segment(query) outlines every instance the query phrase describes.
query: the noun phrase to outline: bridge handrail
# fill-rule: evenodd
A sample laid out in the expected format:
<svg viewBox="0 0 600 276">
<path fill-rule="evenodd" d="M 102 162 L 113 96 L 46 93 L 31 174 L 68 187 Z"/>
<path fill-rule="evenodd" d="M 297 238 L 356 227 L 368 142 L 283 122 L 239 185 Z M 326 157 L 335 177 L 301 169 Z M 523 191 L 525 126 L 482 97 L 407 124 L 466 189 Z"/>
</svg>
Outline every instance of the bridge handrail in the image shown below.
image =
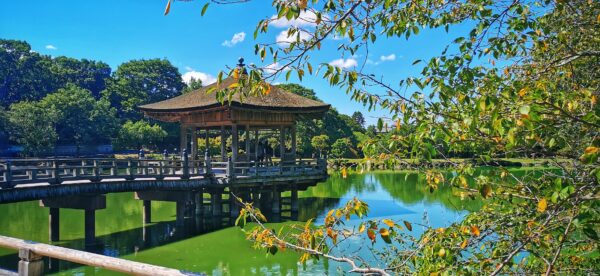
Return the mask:
<svg viewBox="0 0 600 276">
<path fill-rule="evenodd" d="M 19 256 L 24 265 L 19 265 L 19 269 L 27 270 L 37 275 L 42 275 L 43 273 L 40 268 L 44 266 L 34 262 L 43 262 L 41 258 L 43 256 L 67 261 L 84 265 L 96 267 L 118 272 L 135 275 L 166 275 L 170 276 L 199 275 L 199 274 L 143 263 L 96 254 L 83 251 L 40 243 L 33 242 L 5 236 L 0 236 L 0 247 L 11 249 L 19 251 Z M 19 271 L 19 275 L 25 275 L 25 271 Z"/>
</svg>

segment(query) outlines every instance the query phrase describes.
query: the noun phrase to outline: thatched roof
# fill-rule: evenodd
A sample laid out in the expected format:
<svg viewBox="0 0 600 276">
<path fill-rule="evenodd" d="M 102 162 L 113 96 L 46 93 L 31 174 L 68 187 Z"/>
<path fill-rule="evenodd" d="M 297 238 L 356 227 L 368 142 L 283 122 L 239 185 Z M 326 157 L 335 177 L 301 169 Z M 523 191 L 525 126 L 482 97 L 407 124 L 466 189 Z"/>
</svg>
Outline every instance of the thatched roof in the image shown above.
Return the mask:
<svg viewBox="0 0 600 276">
<path fill-rule="evenodd" d="M 215 91 L 210 92 L 206 92 L 215 86 L 215 90 L 220 88 L 223 89 L 236 82 L 234 78 L 227 78 L 217 87 L 216 83 L 206 86 L 194 91 L 169 99 L 159 102 L 143 105 L 138 107 L 141 111 L 156 112 L 166 112 L 189 111 L 200 110 L 229 104 L 238 107 L 262 110 L 269 110 L 289 112 L 299 112 L 303 113 L 324 112 L 328 110 L 330 105 L 325 103 L 306 98 L 284 90 L 276 86 L 272 86 L 269 95 L 244 96 L 240 99 L 241 93 L 236 93 L 233 97 L 230 104 L 227 102 L 223 104 L 217 100 Z"/>
</svg>

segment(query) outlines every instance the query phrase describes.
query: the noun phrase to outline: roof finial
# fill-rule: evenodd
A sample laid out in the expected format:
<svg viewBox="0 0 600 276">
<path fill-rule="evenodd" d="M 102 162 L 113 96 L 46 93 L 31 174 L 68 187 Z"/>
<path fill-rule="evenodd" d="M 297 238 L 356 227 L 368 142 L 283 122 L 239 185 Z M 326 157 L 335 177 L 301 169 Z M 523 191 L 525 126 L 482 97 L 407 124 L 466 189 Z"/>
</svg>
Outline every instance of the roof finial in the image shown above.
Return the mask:
<svg viewBox="0 0 600 276">
<path fill-rule="evenodd" d="M 241 56 L 238 60 L 238 65 L 237 63 L 238 69 L 239 70 L 241 74 L 247 74 L 247 73 L 244 62 L 244 58 L 242 57 Z"/>
</svg>

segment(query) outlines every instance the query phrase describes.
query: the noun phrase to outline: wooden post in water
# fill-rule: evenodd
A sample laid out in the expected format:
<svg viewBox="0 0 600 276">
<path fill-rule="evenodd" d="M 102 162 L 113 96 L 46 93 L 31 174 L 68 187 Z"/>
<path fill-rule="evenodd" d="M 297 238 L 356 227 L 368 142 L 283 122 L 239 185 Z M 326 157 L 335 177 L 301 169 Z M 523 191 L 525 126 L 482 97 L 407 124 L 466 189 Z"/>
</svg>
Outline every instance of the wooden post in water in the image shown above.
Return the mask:
<svg viewBox="0 0 600 276">
<path fill-rule="evenodd" d="M 147 224 L 150 223 L 151 223 L 151 210 L 152 212 L 151 205 L 151 200 L 143 200 L 143 223 Z"/>
<path fill-rule="evenodd" d="M 275 185 L 273 185 L 272 190 L 272 196 L 271 200 L 272 204 L 272 213 L 277 214 L 279 214 L 281 210 L 280 203 L 281 194 L 280 191 L 277 190 L 277 186 Z"/>
<path fill-rule="evenodd" d="M 44 265 L 43 261 L 42 256 L 35 253 L 31 250 L 27 248 L 20 248 L 19 251 L 19 256 L 20 260 L 18 264 L 18 276 L 40 276 L 44 274 Z"/>
<path fill-rule="evenodd" d="M 181 200 L 176 202 L 176 226 L 180 227 L 185 225 L 185 216 L 186 206 L 186 202 Z"/>
<path fill-rule="evenodd" d="M 211 211 L 213 216 L 221 216 L 222 214 L 222 190 L 220 189 L 215 189 L 217 190 L 212 190 L 210 195 L 211 197 Z"/>
<path fill-rule="evenodd" d="M 60 230 L 60 208 L 49 208 L 49 240 L 52 242 L 59 241 L 60 239 L 59 228 Z"/>
<path fill-rule="evenodd" d="M 92 246 L 96 244 L 95 231 L 95 210 L 93 209 L 85 209 L 85 245 L 88 246 Z"/>
<path fill-rule="evenodd" d="M 290 206 L 292 212 L 297 212 L 299 211 L 298 200 L 298 189 L 296 185 L 294 183 L 291 188 Z"/>
</svg>

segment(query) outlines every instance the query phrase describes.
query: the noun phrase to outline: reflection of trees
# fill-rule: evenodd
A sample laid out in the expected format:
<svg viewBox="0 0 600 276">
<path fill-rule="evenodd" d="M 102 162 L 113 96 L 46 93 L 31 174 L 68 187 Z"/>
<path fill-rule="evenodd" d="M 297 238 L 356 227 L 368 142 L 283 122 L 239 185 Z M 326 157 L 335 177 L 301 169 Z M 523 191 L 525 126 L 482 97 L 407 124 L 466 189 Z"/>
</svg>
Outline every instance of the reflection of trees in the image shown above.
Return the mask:
<svg viewBox="0 0 600 276">
<path fill-rule="evenodd" d="M 332 175 L 327 182 L 318 184 L 318 185 L 311 187 L 299 195 L 301 197 L 315 197 L 338 198 L 344 197 L 352 191 L 357 193 L 372 192 L 376 191 L 377 187 L 376 183 L 371 179 L 370 179 L 364 174 L 349 174 L 345 180 L 338 175 Z"/>
<path fill-rule="evenodd" d="M 460 196 L 455 195 L 452 188 L 447 185 L 441 185 L 432 194 L 424 181 L 424 175 L 421 174 L 411 173 L 406 177 L 406 173 L 399 173 L 377 172 L 372 174 L 378 181 L 381 187 L 389 193 L 394 198 L 408 205 L 415 204 L 420 202 L 433 203 L 439 202 L 445 207 L 452 210 L 463 210 L 474 211 L 480 209 L 482 205 L 481 199 L 469 199 L 461 200 Z"/>
</svg>

